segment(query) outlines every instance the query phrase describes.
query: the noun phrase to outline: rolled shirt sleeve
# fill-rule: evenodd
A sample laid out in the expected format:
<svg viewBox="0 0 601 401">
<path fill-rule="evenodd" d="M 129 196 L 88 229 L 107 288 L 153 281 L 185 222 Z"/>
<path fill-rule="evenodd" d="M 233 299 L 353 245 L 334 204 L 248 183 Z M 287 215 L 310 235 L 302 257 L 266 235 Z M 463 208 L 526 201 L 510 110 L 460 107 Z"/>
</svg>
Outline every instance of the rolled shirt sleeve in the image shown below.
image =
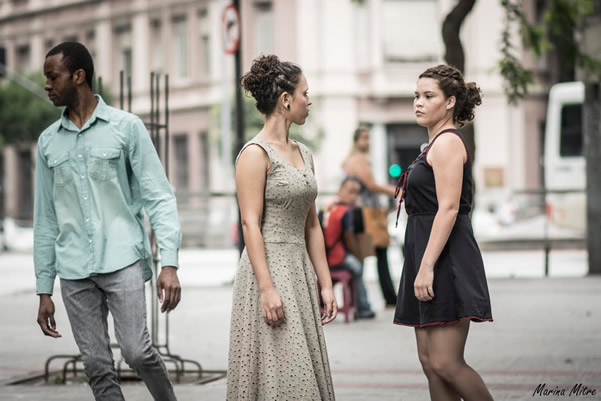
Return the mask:
<svg viewBox="0 0 601 401">
<path fill-rule="evenodd" d="M 138 117 L 132 120 L 130 132 L 129 157 L 132 170 L 139 183 L 144 208 L 157 238 L 161 260 L 161 266 L 170 266 L 179 267 L 178 254 L 181 244 L 181 230 L 178 216 L 175 196 L 170 186 L 162 165 L 148 133 L 143 123 Z"/>
<path fill-rule="evenodd" d="M 48 167 L 47 162 L 44 158 L 41 147 L 42 136 L 38 143 L 35 171 L 34 212 L 34 267 L 36 279 L 36 294 L 53 294 L 54 283 L 56 275 L 56 265 L 55 244 L 59 232 L 53 198 L 53 188 L 54 184 L 53 171 Z"/>
</svg>

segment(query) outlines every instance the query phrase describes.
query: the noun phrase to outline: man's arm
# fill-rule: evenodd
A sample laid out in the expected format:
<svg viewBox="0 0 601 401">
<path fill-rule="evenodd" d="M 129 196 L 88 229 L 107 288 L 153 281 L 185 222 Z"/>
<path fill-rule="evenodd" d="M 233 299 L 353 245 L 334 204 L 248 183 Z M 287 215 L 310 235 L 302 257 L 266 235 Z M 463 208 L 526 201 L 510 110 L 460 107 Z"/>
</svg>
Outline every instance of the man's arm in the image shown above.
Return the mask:
<svg viewBox="0 0 601 401">
<path fill-rule="evenodd" d="M 56 330 L 56 324 L 54 318 L 54 304 L 51 298 L 53 290 L 56 273 L 55 260 L 55 245 L 58 234 L 58 227 L 54 205 L 53 192 L 53 173 L 43 155 L 41 147 L 38 143 L 35 171 L 34 214 L 34 261 L 36 281 L 36 293 L 40 296 L 40 301 L 37 320 L 40 327 L 45 335 L 57 338 L 62 336 Z"/>
<path fill-rule="evenodd" d="M 181 242 L 181 232 L 177 209 L 175 196 L 170 186 L 156 151 L 143 123 L 139 118 L 135 118 L 131 126 L 130 139 L 128 152 L 132 170 L 139 183 L 143 200 L 144 207 L 156 236 L 160 252 L 162 269 L 157 281 L 159 299 L 162 303 L 161 312 L 173 310 L 181 300 L 181 290 L 176 271 L 178 267 L 178 254 Z"/>
</svg>

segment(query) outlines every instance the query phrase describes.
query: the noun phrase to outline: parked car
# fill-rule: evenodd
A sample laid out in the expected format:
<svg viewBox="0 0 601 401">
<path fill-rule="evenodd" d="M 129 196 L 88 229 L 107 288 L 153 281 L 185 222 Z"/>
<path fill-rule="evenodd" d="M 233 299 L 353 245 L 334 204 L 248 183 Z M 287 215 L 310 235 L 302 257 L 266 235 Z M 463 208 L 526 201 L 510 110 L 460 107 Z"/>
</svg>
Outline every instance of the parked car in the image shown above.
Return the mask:
<svg viewBox="0 0 601 401">
<path fill-rule="evenodd" d="M 554 84 L 549 93 L 549 97 L 545 130 L 544 165 L 544 175 L 546 190 L 550 191 L 547 196 L 546 209 L 550 221 L 560 227 L 566 227 L 584 231 L 586 227 L 586 199 L 585 192 L 586 176 L 585 159 L 583 153 L 583 132 L 582 109 L 584 98 L 584 84 L 579 81 Z M 557 193 L 552 191 L 567 191 Z"/>
</svg>

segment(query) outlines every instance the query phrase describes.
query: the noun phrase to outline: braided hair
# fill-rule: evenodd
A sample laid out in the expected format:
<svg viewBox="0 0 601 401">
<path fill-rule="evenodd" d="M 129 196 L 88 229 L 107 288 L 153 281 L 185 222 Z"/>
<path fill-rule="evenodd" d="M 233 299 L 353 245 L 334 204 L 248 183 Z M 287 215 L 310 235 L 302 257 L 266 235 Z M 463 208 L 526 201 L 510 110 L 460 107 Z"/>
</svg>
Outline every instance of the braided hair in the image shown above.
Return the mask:
<svg viewBox="0 0 601 401">
<path fill-rule="evenodd" d="M 245 74 L 241 79 L 241 84 L 247 94 L 250 93 L 256 101 L 255 105 L 259 112 L 265 115 L 270 115 L 275 109 L 279 98 L 282 93 L 287 92 L 292 96 L 298 84 L 303 70 L 297 65 L 289 62 L 283 62 L 275 55 L 262 55 L 253 61 L 250 71 Z"/>
<path fill-rule="evenodd" d="M 454 67 L 447 65 L 439 65 L 428 69 L 421 74 L 418 78 L 431 78 L 437 80 L 439 86 L 446 98 L 455 96 L 456 100 L 453 115 L 453 122 L 462 127 L 468 122 L 474 120 L 474 108 L 482 103 L 481 99 L 482 95 L 480 88 L 473 82 L 465 83 L 462 75 L 460 71 Z"/>
</svg>

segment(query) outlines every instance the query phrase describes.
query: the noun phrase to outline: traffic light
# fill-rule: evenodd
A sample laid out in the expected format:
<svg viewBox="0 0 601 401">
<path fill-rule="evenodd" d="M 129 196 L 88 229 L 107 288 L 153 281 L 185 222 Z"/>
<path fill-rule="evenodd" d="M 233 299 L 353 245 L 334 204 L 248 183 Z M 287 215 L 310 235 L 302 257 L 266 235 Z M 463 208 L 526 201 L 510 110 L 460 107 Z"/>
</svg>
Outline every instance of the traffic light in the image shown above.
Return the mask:
<svg viewBox="0 0 601 401">
<path fill-rule="evenodd" d="M 391 164 L 389 168 L 389 173 L 392 177 L 397 178 L 401 175 L 402 171 L 402 168 L 397 164 Z"/>
</svg>

